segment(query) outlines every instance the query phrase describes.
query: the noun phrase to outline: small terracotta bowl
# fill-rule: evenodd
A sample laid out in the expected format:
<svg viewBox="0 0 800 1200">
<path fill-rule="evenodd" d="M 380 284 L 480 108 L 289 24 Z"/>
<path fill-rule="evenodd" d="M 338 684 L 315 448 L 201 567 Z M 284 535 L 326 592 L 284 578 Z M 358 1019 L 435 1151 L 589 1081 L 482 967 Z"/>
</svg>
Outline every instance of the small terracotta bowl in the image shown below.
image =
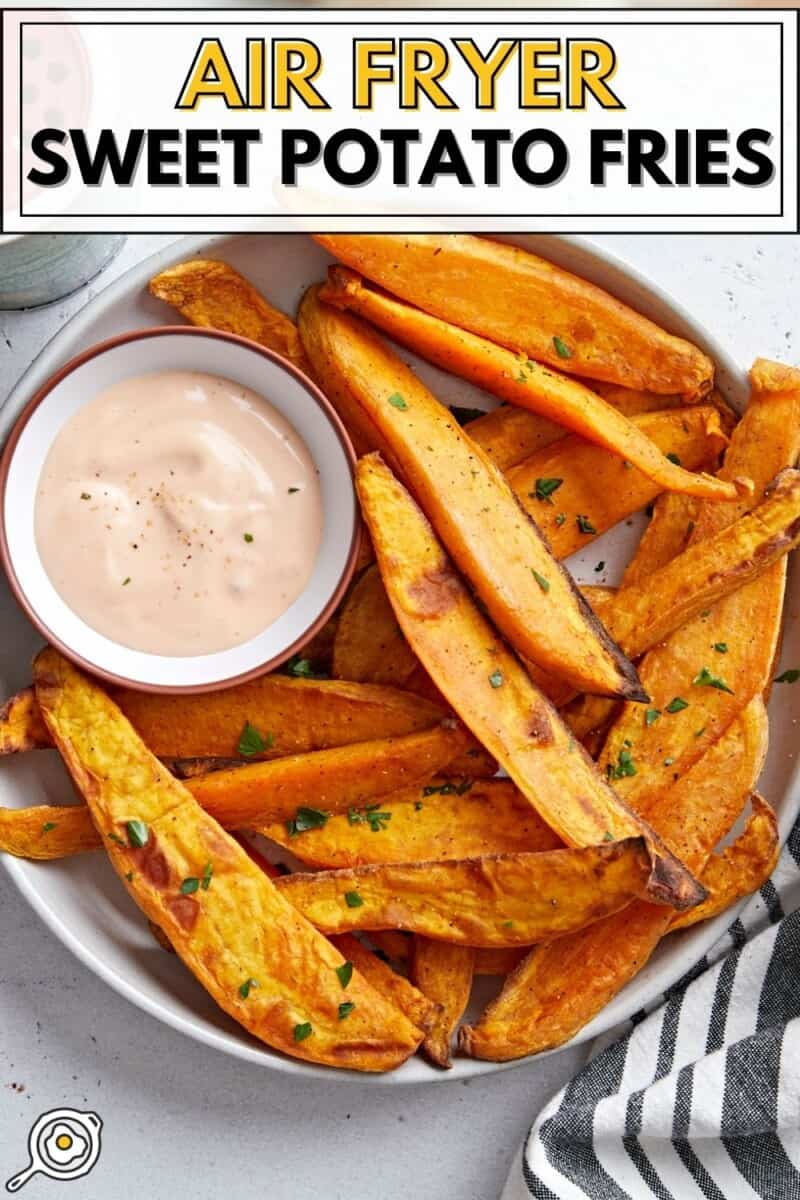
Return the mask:
<svg viewBox="0 0 800 1200">
<path fill-rule="evenodd" d="M 280 665 L 314 635 L 334 611 L 350 581 L 356 564 L 360 527 L 353 481 L 354 453 L 341 421 L 324 395 L 305 375 L 277 354 L 243 338 L 211 330 L 168 326 L 129 332 L 95 345 L 63 366 L 26 404 L 9 436 L 0 461 L 0 558 L 19 604 L 44 637 L 78 665 L 109 682 L 147 691 L 194 692 L 217 690 L 254 677 Z M 161 370 L 194 370 L 229 378 L 265 396 L 288 419 L 305 442 L 319 470 L 324 522 L 319 553 L 308 586 L 284 614 L 251 640 L 227 650 L 199 656 L 159 656 L 122 646 L 92 629 L 62 600 L 43 568 L 34 533 L 35 500 L 41 471 L 50 447 L 63 426 L 81 406 L 120 380 Z"/>
</svg>

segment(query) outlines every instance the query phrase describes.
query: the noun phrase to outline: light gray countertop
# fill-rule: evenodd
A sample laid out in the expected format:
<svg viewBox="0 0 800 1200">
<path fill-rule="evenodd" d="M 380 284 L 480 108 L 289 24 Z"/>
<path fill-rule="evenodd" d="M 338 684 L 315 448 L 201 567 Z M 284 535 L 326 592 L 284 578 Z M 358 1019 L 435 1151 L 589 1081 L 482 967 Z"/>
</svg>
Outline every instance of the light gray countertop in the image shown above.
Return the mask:
<svg viewBox="0 0 800 1200">
<path fill-rule="evenodd" d="M 104 1151 L 96 1170 L 73 1189 L 83 1200 L 239 1196 L 264 1195 L 273 1200 L 409 1200 L 496 1200 L 512 1157 L 533 1116 L 584 1060 L 584 1049 L 570 1050 L 492 1077 L 428 1087 L 384 1087 L 297 1080 L 230 1059 L 163 1026 L 116 994 L 72 957 L 29 909 L 4 874 L 0 871 L 0 1182 L 25 1165 L 28 1128 L 42 1111 L 61 1106 L 96 1109 L 104 1121 Z M 670 291 L 710 327 L 744 365 L 760 354 L 788 361 L 800 359 L 800 331 L 796 319 L 796 282 L 800 277 L 800 238 L 776 237 L 622 236 L 599 239 Z M 173 239 L 143 235 L 130 238 L 121 255 L 99 280 L 65 301 L 28 313 L 0 313 L 0 403 L 43 345 L 92 295 L 124 269 Z M 38 1177 L 25 1186 L 26 1200 L 57 1194 L 58 1184 Z"/>
</svg>

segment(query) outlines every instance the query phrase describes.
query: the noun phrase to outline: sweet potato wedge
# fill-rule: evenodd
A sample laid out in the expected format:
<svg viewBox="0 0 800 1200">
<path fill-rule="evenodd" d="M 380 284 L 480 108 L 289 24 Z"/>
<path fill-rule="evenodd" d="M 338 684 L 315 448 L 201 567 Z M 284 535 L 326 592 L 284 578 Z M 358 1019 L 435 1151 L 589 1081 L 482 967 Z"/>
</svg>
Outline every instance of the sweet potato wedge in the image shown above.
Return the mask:
<svg viewBox="0 0 800 1200">
<path fill-rule="evenodd" d="M 330 813 L 343 812 L 416 781 L 416 794 L 435 771 L 443 770 L 472 738 L 454 723 L 400 738 L 361 743 L 264 762 L 256 762 L 183 778 L 186 787 L 200 805 L 226 829 L 258 828 L 278 822 L 285 833 L 287 822 L 292 822 L 308 797 L 313 798 L 313 807 L 306 811 Z M 23 857 L 57 858 L 98 847 L 101 843 L 83 807 L 71 808 L 0 810 L 0 849 Z"/>
<path fill-rule="evenodd" d="M 318 303 L 312 291 L 303 302 L 301 328 L 325 329 L 326 354 L 319 361 L 311 348 L 311 358 L 327 386 L 346 387 L 354 402 L 380 432 L 381 440 L 458 565 L 472 583 L 495 623 L 519 652 L 582 690 L 642 698 L 634 668 L 617 650 L 578 593 L 568 573 L 556 564 L 535 525 L 522 511 L 504 478 L 461 430 L 450 413 L 367 325 L 350 315 Z"/>
<path fill-rule="evenodd" d="M 762 694 L 769 683 L 779 640 L 786 568 L 785 556 L 755 579 L 717 602 L 647 653 L 639 666 L 654 709 L 664 714 L 648 726 L 640 708 L 625 705 L 609 733 L 601 759 L 603 769 L 619 775 L 618 790 L 637 808 L 641 799 L 671 788 L 674 775 L 683 773 L 698 760 L 753 696 Z M 758 504 L 776 474 L 796 461 L 800 450 L 800 372 L 761 361 L 751 371 L 752 397 L 741 421 L 734 429 L 721 471 L 729 475 L 747 472 L 757 484 L 757 497 L 721 505 L 700 502 L 696 505 L 691 543 L 715 537 Z M 675 712 L 675 699 L 687 705 Z"/>
<path fill-rule="evenodd" d="M 437 1026 L 442 1008 L 434 999 L 425 994 L 406 978 L 398 973 L 365 946 L 353 934 L 342 934 L 329 939 L 345 960 L 351 962 L 353 966 L 369 984 L 382 994 L 411 1021 L 414 1026 L 427 1034 Z"/>
<path fill-rule="evenodd" d="M 458 1044 L 465 1053 L 493 1061 L 504 1061 L 558 1046 L 571 1039 L 646 963 L 674 916 L 668 910 L 637 900 L 618 913 L 573 936 L 533 949 L 509 976 L 499 996 L 487 1008 L 476 1025 L 461 1027 Z M 735 823 L 760 773 L 766 750 L 767 729 L 766 710 L 760 697 L 755 699 L 700 761 L 676 782 L 670 793 L 660 797 L 649 815 L 661 835 L 694 871 L 701 872 L 715 845 Z"/>
<path fill-rule="evenodd" d="M 748 485 L 689 471 L 665 456 L 644 431 L 588 387 L 527 357 L 411 306 L 365 284 L 357 274 L 345 268 L 333 267 L 319 298 L 366 319 L 396 341 L 440 367 L 471 382 L 502 401 L 561 424 L 568 431 L 630 463 L 660 491 L 673 491 L 707 499 L 731 499 Z"/>
<path fill-rule="evenodd" d="M 299 679 L 274 674 L 210 695 L 168 695 L 116 690 L 111 695 L 158 758 L 238 758 L 241 735 L 247 723 L 257 729 L 265 748 L 250 755 L 246 760 L 279 758 L 292 754 L 407 734 L 437 725 L 446 714 L 442 708 L 411 693 L 392 688 L 340 681 Z M 0 745 L 1 754 L 50 744 L 31 692 L 24 692 L 6 702 L 3 712 L 11 712 L 14 717 L 5 723 L 0 715 L 0 728 L 9 731 Z"/>
<path fill-rule="evenodd" d="M 479 781 L 434 779 L 427 787 L 409 788 L 384 797 L 372 812 L 354 810 L 346 815 L 331 816 L 322 828 L 311 829 L 299 836 L 290 833 L 284 822 L 258 826 L 258 832 L 288 849 L 305 864 L 318 868 L 344 868 L 372 864 L 417 862 L 472 858 L 484 855 L 551 850 L 563 844 L 509 780 L 500 778 Z"/>
<path fill-rule="evenodd" d="M 312 802 L 313 809 L 342 814 L 350 808 L 414 783 L 421 784 L 433 774 L 442 770 L 471 742 L 468 733 L 452 721 L 429 730 L 395 739 L 359 743 L 211 773 L 206 776 L 187 781 L 187 787 L 201 806 L 223 824 L 231 828 L 258 827 L 277 821 L 284 822 L 294 817 L 301 805 Z"/>
<path fill-rule="evenodd" d="M 337 974 L 345 959 L 305 921 L 229 835 L 199 807 L 181 783 L 167 774 L 110 698 L 56 652 L 46 648 L 35 661 L 34 678 L 39 704 L 53 739 L 91 811 L 113 865 L 130 894 L 148 918 L 162 928 L 178 955 L 223 1009 L 257 1038 L 297 1058 L 368 1071 L 391 1070 L 411 1054 L 423 1035 L 406 1018 L 355 971 L 345 991 Z M 353 1005 L 344 1021 L 339 1007 L 344 1001 Z"/>
<path fill-rule="evenodd" d="M 594 538 L 654 500 L 660 488 L 625 460 L 574 436 L 570 436 L 537 453 L 508 471 L 508 479 L 521 504 L 546 535 L 556 556 L 562 558 L 586 546 Z M 632 422 L 665 454 L 675 454 L 687 467 L 716 466 L 718 455 L 726 444 L 717 410 L 704 404 L 689 409 L 658 411 L 635 417 Z M 554 492 L 541 491 L 541 481 L 561 480 Z"/>
<path fill-rule="evenodd" d="M 447 1070 L 452 1064 L 451 1053 L 453 1036 L 468 1003 L 473 982 L 475 951 L 472 947 L 445 944 L 417 935 L 413 939 L 413 947 L 409 965 L 411 979 L 422 992 L 439 1006 L 438 1018 L 427 1032 L 420 1049 L 436 1065 Z"/>
<path fill-rule="evenodd" d="M 221 261 L 199 259 L 187 261 L 167 269 L 150 280 L 149 289 L 152 295 L 174 307 L 192 324 L 233 333 L 251 340 L 280 354 L 307 374 L 311 373 L 296 326 L 292 320 L 265 300 L 253 285 L 232 267 Z"/>
<path fill-rule="evenodd" d="M 751 799 L 752 811 L 741 834 L 718 854 L 712 854 L 708 860 L 702 875 L 702 880 L 707 892 L 707 899 L 689 913 L 675 915 L 670 925 L 670 932 L 715 917 L 739 900 L 755 892 L 769 878 L 777 863 L 780 852 L 780 843 L 776 817 L 773 808 L 757 792 Z"/>
<path fill-rule="evenodd" d="M 344 264 L 419 308 L 507 348 L 572 374 L 657 393 L 679 393 L 692 401 L 711 390 L 714 366 L 708 356 L 685 340 L 673 336 L 594 285 L 518 247 L 485 238 L 459 234 L 378 235 L 337 233 L 315 235 L 317 241 Z"/>
<path fill-rule="evenodd" d="M 19 753 L 51 746 L 50 736 L 39 711 L 33 688 L 29 687 L 9 698 L 0 709 L 0 755 Z"/>
<path fill-rule="evenodd" d="M 102 843 L 86 805 L 80 804 L 69 806 L 42 805 L 21 809 L 0 808 L 0 852 L 31 860 L 52 860 L 99 848 Z"/>
<path fill-rule="evenodd" d="M 372 564 L 362 575 L 352 589 L 342 609 L 334 642 L 332 668 L 334 676 L 341 679 L 385 684 L 403 687 L 418 665 L 418 661 L 402 635 L 387 597 L 376 565 Z"/>
<path fill-rule="evenodd" d="M 800 543 L 800 472 L 787 468 L 768 486 L 760 503 L 711 538 L 691 542 L 679 555 L 638 584 L 625 585 L 609 597 L 594 593 L 593 606 L 612 636 L 629 657 L 635 660 L 673 633 L 712 608 L 715 603 L 760 577 Z M 562 681 L 537 677 L 537 682 L 556 705 L 562 708 L 569 695 Z M 728 653 L 727 641 L 710 644 L 717 656 Z M 665 711 L 671 716 L 676 708 L 689 703 L 679 696 Z M 645 720 L 651 723 L 663 714 L 653 707 Z"/>
<path fill-rule="evenodd" d="M 330 934 L 359 930 L 402 929 L 441 941 L 468 946 L 502 946 L 527 945 L 563 936 L 618 910 L 647 888 L 651 863 L 642 838 L 636 837 L 597 846 L 544 852 L 486 856 L 476 859 L 374 866 L 281 877 L 275 886 L 317 929 Z"/>
<path fill-rule="evenodd" d="M 358 463 L 357 486 L 362 508 L 373 538 L 384 583 L 405 636 L 432 678 L 482 744 L 492 753 L 543 818 L 568 845 L 593 845 L 606 839 L 645 835 L 651 856 L 650 897 L 681 907 L 695 904 L 703 894 L 689 874 L 653 839 L 650 832 L 607 784 L 526 673 L 481 614 L 419 508 L 376 454 Z"/>
</svg>

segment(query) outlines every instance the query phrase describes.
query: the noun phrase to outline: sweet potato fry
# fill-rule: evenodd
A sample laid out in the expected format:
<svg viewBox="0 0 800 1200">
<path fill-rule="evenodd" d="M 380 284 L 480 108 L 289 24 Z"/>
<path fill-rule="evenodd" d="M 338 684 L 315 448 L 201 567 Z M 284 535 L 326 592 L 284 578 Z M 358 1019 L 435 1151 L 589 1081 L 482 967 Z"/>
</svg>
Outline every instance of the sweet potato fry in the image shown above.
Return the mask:
<svg viewBox="0 0 800 1200">
<path fill-rule="evenodd" d="M 452 1066 L 451 1055 L 453 1035 L 468 1003 L 473 982 L 475 951 L 472 947 L 444 944 L 416 934 L 413 940 L 413 948 L 410 961 L 410 977 L 422 992 L 439 1006 L 439 1013 L 431 1029 L 427 1030 L 421 1049 L 435 1065 L 447 1069 Z"/>
<path fill-rule="evenodd" d="M 87 807 L 80 804 L 69 806 L 42 805 L 21 809 L 0 808 L 0 851 L 17 857 L 35 860 L 57 859 L 97 848 L 102 844 Z"/>
<path fill-rule="evenodd" d="M 508 479 L 521 504 L 546 535 L 556 556 L 562 558 L 586 546 L 594 538 L 654 500 L 660 489 L 629 463 L 575 436 L 570 436 L 537 453 L 508 471 Z M 663 454 L 675 454 L 687 467 L 716 466 L 718 455 L 726 444 L 718 413 L 710 406 L 703 404 L 689 409 L 652 412 L 633 419 L 633 423 L 650 438 Z M 541 481 L 561 480 L 556 490 L 548 494 Z"/>
<path fill-rule="evenodd" d="M 641 429 L 584 384 L 483 338 L 420 310 L 366 285 L 357 274 L 342 267 L 330 268 L 328 283 L 321 289 L 320 298 L 371 322 L 393 339 L 442 368 L 489 392 L 501 401 L 538 414 L 633 465 L 660 490 L 673 491 L 708 499 L 731 499 L 748 485 L 690 472 L 666 457 Z"/>
<path fill-rule="evenodd" d="M 0 755 L 20 753 L 35 749 L 44 748 L 52 745 L 49 735 L 38 708 L 33 688 L 27 688 L 8 699 L 0 710 Z"/>
<path fill-rule="evenodd" d="M 302 327 L 325 328 L 326 354 L 319 361 L 310 348 L 311 359 L 327 386 L 347 387 L 353 401 L 380 431 L 381 439 L 464 574 L 469 578 L 497 626 L 519 652 L 583 690 L 642 698 L 634 668 L 619 652 L 596 621 L 565 570 L 556 565 L 534 523 L 526 518 L 504 478 L 460 429 L 449 413 L 369 327 L 350 315 L 317 303 L 312 293 L 301 305 L 307 317 Z"/>
<path fill-rule="evenodd" d="M 484 746 L 494 755 L 542 817 L 568 845 L 593 845 L 606 839 L 645 835 L 652 859 L 651 897 L 680 907 L 694 905 L 703 894 L 693 879 L 657 842 L 599 774 L 582 748 L 575 744 L 560 719 L 481 614 L 417 505 L 376 454 L 370 455 L 358 464 L 357 485 L 363 511 L 373 538 L 384 583 L 403 631 L 425 668 Z"/>
<path fill-rule="evenodd" d="M 86 800 L 115 870 L 144 914 L 162 929 L 179 956 L 222 1008 L 260 1040 L 295 1057 L 326 1064 L 375 1071 L 392 1069 L 412 1053 L 422 1034 L 355 971 L 345 991 L 337 973 L 344 958 L 299 915 L 231 837 L 199 807 L 181 783 L 168 775 L 109 697 L 53 650 L 45 649 L 35 661 L 34 678 L 39 704 L 53 739 Z M 339 1006 L 346 1001 L 353 1005 L 344 1021 Z"/>
<path fill-rule="evenodd" d="M 253 744 L 247 760 L 280 758 L 292 754 L 407 734 L 437 725 L 446 714 L 442 708 L 411 693 L 388 687 L 340 681 L 296 679 L 274 674 L 210 695 L 172 695 L 116 690 L 111 695 L 158 758 L 239 758 L 239 743 L 246 724 L 254 727 L 265 747 L 261 751 Z M 0 746 L 0 753 L 14 752 L 34 746 L 50 745 L 31 694 L 23 692 L 6 703 L 4 711 L 15 715 L 0 726 L 10 731 Z"/>
<path fill-rule="evenodd" d="M 409 788 L 384 797 L 378 806 L 370 805 L 373 811 L 351 811 L 348 815 L 332 816 L 322 828 L 313 829 L 293 837 L 283 822 L 258 826 L 258 832 L 288 849 L 304 863 L 317 868 L 346 868 L 370 864 L 419 862 L 471 858 L 484 855 L 551 850 L 563 844 L 509 780 L 497 778 L 480 781 L 435 780 L 426 787 Z"/>
<path fill-rule="evenodd" d="M 366 570 L 352 589 L 342 609 L 334 643 L 332 668 L 334 676 L 341 679 L 404 686 L 419 663 L 403 637 L 384 589 L 377 567 L 373 564 Z"/>
<path fill-rule="evenodd" d="M 608 630 L 626 654 L 634 660 L 725 598 L 764 574 L 800 542 L 800 472 L 787 468 L 769 485 L 760 503 L 709 539 L 694 541 L 670 562 L 639 583 L 621 587 L 611 597 L 594 594 L 594 607 Z M 561 707 L 569 697 L 562 680 L 536 678 L 552 702 Z M 681 696 L 665 709 L 668 715 L 688 704 Z M 727 641 L 711 645 L 717 654 L 727 654 Z M 653 708 L 646 720 L 652 722 L 662 714 Z"/>
<path fill-rule="evenodd" d="M 408 1018 L 413 1025 L 427 1034 L 436 1026 L 440 1016 L 440 1005 L 403 976 L 399 974 L 365 946 L 353 934 L 342 934 L 329 939 L 345 960 L 351 962 L 353 966 L 372 987 L 383 995 Z"/>
<path fill-rule="evenodd" d="M 640 666 L 653 710 L 663 714 L 648 725 L 641 709 L 626 704 L 611 729 L 601 759 L 603 769 L 619 776 L 618 790 L 636 808 L 645 795 L 649 801 L 698 760 L 753 696 L 762 694 L 769 682 L 779 640 L 786 568 L 785 556 L 754 580 L 723 598 L 647 653 Z M 750 473 L 757 486 L 757 497 L 721 505 L 697 504 L 691 544 L 715 537 L 759 503 L 775 474 L 796 462 L 800 448 L 800 372 L 761 361 L 751 371 L 753 394 L 741 422 L 735 427 L 722 470 L 726 474 Z"/>
<path fill-rule="evenodd" d="M 500 949 L 477 949 L 475 956 L 474 975 L 505 976 L 510 974 L 526 956 L 530 952 L 525 948 L 504 948 Z"/>
<path fill-rule="evenodd" d="M 651 863 L 642 838 L 636 837 L 599 846 L 426 863 L 390 864 L 282 877 L 276 883 L 283 895 L 319 929 L 329 934 L 359 930 L 402 929 L 438 940 L 468 946 L 513 946 L 545 941 L 578 930 L 623 906 L 647 888 Z"/>
<path fill-rule="evenodd" d="M 465 1053 L 493 1061 L 509 1060 L 563 1044 L 576 1034 L 644 966 L 675 915 L 665 909 L 638 900 L 618 913 L 577 934 L 533 949 L 508 978 L 501 993 L 487 1008 L 476 1025 L 461 1027 L 458 1044 Z M 757 697 L 699 762 L 678 780 L 668 795 L 662 795 L 649 815 L 661 835 L 693 871 L 701 871 L 714 847 L 735 822 L 760 773 L 766 750 L 767 721 L 763 701 Z"/>
<path fill-rule="evenodd" d="M 185 778 L 185 786 L 199 804 L 226 829 L 238 829 L 280 822 L 284 831 L 300 810 L 315 813 L 342 812 L 416 781 L 418 795 L 432 771 L 442 770 L 470 739 L 462 728 L 440 726 L 422 733 L 308 753 L 271 761 L 245 764 Z M 0 850 L 30 858 L 57 858 L 98 847 L 101 843 L 83 808 L 37 808 L 0 811 Z M 303 809 L 303 800 L 313 796 L 313 808 Z"/>
<path fill-rule="evenodd" d="M 297 327 L 291 319 L 268 303 L 248 280 L 225 262 L 198 259 L 185 262 L 165 270 L 150 281 L 149 290 L 153 296 L 168 303 L 194 325 L 213 328 L 245 337 L 280 354 L 310 376 L 311 371 L 301 343 Z"/>
<path fill-rule="evenodd" d="M 707 892 L 707 899 L 689 913 L 676 914 L 670 925 L 670 932 L 713 918 L 744 897 L 753 893 L 768 879 L 775 867 L 780 853 L 780 842 L 775 813 L 766 800 L 756 793 L 751 800 L 752 810 L 745 827 L 739 837 L 718 854 L 711 855 L 701 876 Z"/>
<path fill-rule="evenodd" d="M 581 376 L 658 393 L 678 393 L 691 400 L 704 395 L 713 385 L 713 365 L 708 356 L 685 340 L 672 336 L 594 285 L 518 247 L 485 238 L 466 235 L 378 235 L 337 233 L 315 235 L 317 241 L 347 266 L 422 310 L 531 358 Z"/>
<path fill-rule="evenodd" d="M 313 800 L 313 810 L 342 814 L 350 808 L 414 783 L 421 784 L 459 755 L 471 740 L 464 729 L 448 721 L 448 725 L 394 739 L 359 743 L 211 773 L 205 776 L 187 781 L 187 786 L 198 803 L 216 819 L 230 828 L 257 827 L 294 818 L 299 807 Z"/>
</svg>

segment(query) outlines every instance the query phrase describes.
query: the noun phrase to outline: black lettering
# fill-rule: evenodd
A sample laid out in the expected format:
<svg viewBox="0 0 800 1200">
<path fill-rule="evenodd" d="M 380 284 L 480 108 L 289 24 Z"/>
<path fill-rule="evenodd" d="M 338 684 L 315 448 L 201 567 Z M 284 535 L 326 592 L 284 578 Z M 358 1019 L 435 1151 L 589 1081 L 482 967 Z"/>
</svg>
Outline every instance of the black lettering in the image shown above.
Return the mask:
<svg viewBox="0 0 800 1200">
<path fill-rule="evenodd" d="M 515 142 L 512 151 L 512 162 L 515 171 L 523 181 L 535 186 L 548 186 L 559 181 L 566 171 L 569 163 L 569 155 L 566 145 L 558 135 L 547 129 L 530 129 Z M 533 170 L 528 163 L 528 154 L 539 143 L 549 146 L 552 154 L 551 164 L 545 170 Z"/>
<path fill-rule="evenodd" d="M 218 151 L 203 149 L 203 142 L 210 141 L 217 141 L 217 130 L 199 130 L 191 129 L 186 131 L 186 164 L 185 181 L 188 186 L 219 186 L 219 175 L 217 171 L 207 172 L 202 170 L 203 164 L 212 164 L 217 166 L 219 161 Z"/>
<path fill-rule="evenodd" d="M 297 186 L 297 167 L 310 165 L 318 160 L 322 147 L 321 138 L 311 130 L 290 130 L 284 129 L 281 133 L 281 185 L 286 186 Z"/>
<path fill-rule="evenodd" d="M 64 157 L 50 146 L 51 141 L 62 145 L 66 140 L 66 134 L 62 129 L 46 128 L 37 131 L 33 136 L 31 143 L 32 152 L 39 159 L 50 167 L 50 171 L 43 171 L 36 167 L 32 167 L 27 174 L 27 179 L 38 186 L 47 187 L 58 186 L 68 179 L 70 171 L 69 165 Z"/>
<path fill-rule="evenodd" d="M 438 175 L 455 176 L 461 186 L 474 186 L 473 180 L 453 130 L 443 129 L 437 133 L 419 178 L 419 185 L 429 186 L 435 183 Z"/>
<path fill-rule="evenodd" d="M 610 164 L 618 165 L 622 163 L 623 159 L 622 151 L 610 143 L 621 143 L 624 139 L 623 131 L 619 129 L 607 130 L 593 128 L 590 132 L 590 181 L 593 186 L 606 186 L 606 166 Z"/>
<path fill-rule="evenodd" d="M 382 129 L 379 136 L 381 141 L 389 143 L 392 148 L 392 183 L 397 186 L 408 186 L 408 168 L 409 146 L 412 142 L 417 143 L 422 139 L 419 129 Z"/>
<path fill-rule="evenodd" d="M 646 172 L 659 186 L 671 186 L 671 180 L 658 164 L 663 160 L 667 151 L 667 142 L 663 134 L 655 130 L 638 129 L 629 131 L 629 141 L 627 175 L 629 186 L 642 186 L 643 176 Z"/>
<path fill-rule="evenodd" d="M 739 167 L 734 170 L 732 177 L 735 182 L 749 187 L 762 186 L 770 182 L 775 175 L 775 167 L 771 159 L 763 153 L 753 148 L 755 144 L 771 145 L 773 137 L 769 131 L 758 128 L 751 128 L 740 133 L 736 141 L 736 149 L 745 161 L 752 163 L 756 169 L 748 172 Z"/>
<path fill-rule="evenodd" d="M 696 144 L 695 183 L 699 186 L 727 186 L 729 182 L 727 170 L 720 172 L 712 170 L 714 163 L 724 164 L 727 168 L 728 160 L 727 144 L 729 135 L 726 129 L 699 129 L 696 133 Z M 719 150 L 712 149 L 714 142 L 723 142 L 726 148 Z"/>
<path fill-rule="evenodd" d="M 235 186 L 249 186 L 249 148 L 251 143 L 261 143 L 261 132 L 257 130 L 230 130 L 226 129 L 220 131 L 220 141 L 233 144 L 233 182 Z"/>
<path fill-rule="evenodd" d="M 347 186 L 360 186 L 372 179 L 380 165 L 380 152 L 378 146 L 370 136 L 355 128 L 348 128 L 336 132 L 328 139 L 323 152 L 323 161 L 327 172 L 335 182 Z M 349 143 L 359 146 L 363 152 L 363 161 L 360 167 L 353 170 L 345 170 L 340 163 L 341 152 Z"/>
<path fill-rule="evenodd" d="M 145 136 L 145 129 L 132 129 L 128 136 L 124 151 L 121 155 L 113 130 L 107 128 L 100 131 L 94 155 L 90 154 L 85 133 L 82 129 L 70 129 L 69 132 L 77 165 L 82 179 L 86 186 L 97 186 L 101 184 L 107 167 L 114 183 L 120 186 L 130 186 L 135 173 Z"/>
<path fill-rule="evenodd" d="M 487 130 L 473 130 L 471 134 L 472 140 L 484 146 L 484 159 L 483 180 L 485 185 L 492 186 L 499 184 L 499 148 L 502 143 L 506 143 L 512 140 L 511 131 L 507 129 L 501 130 L 485 129 Z"/>
</svg>

